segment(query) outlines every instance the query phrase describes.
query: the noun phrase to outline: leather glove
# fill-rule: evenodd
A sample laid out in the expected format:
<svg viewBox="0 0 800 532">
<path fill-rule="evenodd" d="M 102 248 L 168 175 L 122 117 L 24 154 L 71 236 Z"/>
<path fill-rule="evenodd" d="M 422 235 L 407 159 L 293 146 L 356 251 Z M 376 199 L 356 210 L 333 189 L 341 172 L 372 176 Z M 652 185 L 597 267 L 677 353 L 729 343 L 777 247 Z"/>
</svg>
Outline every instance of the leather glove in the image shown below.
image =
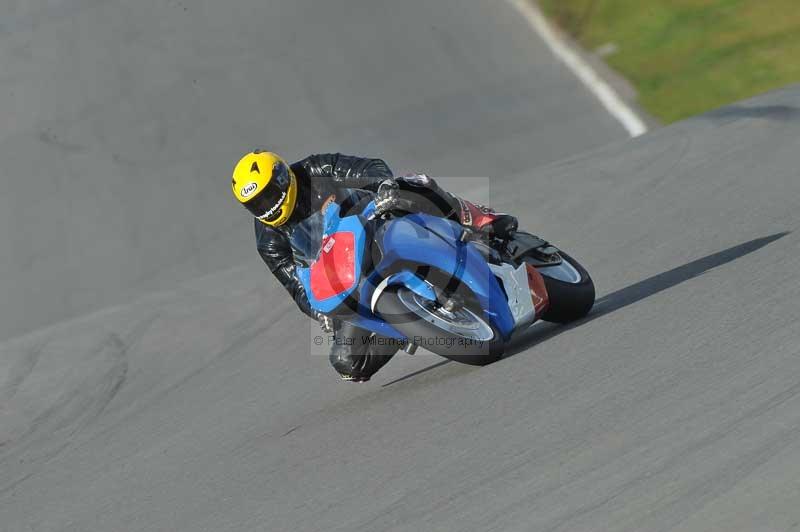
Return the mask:
<svg viewBox="0 0 800 532">
<path fill-rule="evenodd" d="M 317 317 L 321 328 L 323 332 L 327 334 L 331 334 L 337 329 L 337 325 L 336 320 L 324 314 L 319 313 Z"/>
<path fill-rule="evenodd" d="M 399 198 L 399 184 L 393 179 L 387 179 L 380 183 L 377 191 L 375 200 L 375 207 L 376 213 L 380 215 L 389 211 L 397 205 L 397 201 Z"/>
</svg>

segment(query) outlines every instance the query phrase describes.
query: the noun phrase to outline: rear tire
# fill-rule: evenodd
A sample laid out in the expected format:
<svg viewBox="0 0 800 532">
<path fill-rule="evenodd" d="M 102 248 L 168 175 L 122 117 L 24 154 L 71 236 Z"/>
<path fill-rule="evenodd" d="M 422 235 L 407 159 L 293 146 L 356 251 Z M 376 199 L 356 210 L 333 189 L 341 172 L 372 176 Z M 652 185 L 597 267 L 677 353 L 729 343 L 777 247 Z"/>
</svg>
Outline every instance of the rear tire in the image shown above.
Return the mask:
<svg viewBox="0 0 800 532">
<path fill-rule="evenodd" d="M 464 336 L 442 328 L 423 318 L 416 312 L 409 310 L 408 302 L 404 303 L 398 294 L 398 290 L 409 290 L 402 286 L 389 286 L 380 296 L 376 304 L 376 310 L 384 320 L 410 339 L 419 338 L 424 339 L 420 346 L 436 354 L 460 363 L 479 366 L 487 365 L 500 359 L 503 353 L 504 343 L 498 330 L 487 320 L 476 306 L 465 304 L 464 308 L 468 314 L 475 317 L 483 322 L 485 332 L 487 326 L 491 331 L 491 338 L 480 342 L 470 341 Z M 419 311 L 424 313 L 424 309 L 419 306 Z"/>
<path fill-rule="evenodd" d="M 549 298 L 549 307 L 542 317 L 543 320 L 556 323 L 567 323 L 580 319 L 589 313 L 595 301 L 595 289 L 593 281 L 586 270 L 578 262 L 563 251 L 559 251 L 559 255 L 580 274 L 580 279 L 576 284 L 556 279 L 547 275 L 547 268 L 537 268 L 543 277 Z"/>
</svg>

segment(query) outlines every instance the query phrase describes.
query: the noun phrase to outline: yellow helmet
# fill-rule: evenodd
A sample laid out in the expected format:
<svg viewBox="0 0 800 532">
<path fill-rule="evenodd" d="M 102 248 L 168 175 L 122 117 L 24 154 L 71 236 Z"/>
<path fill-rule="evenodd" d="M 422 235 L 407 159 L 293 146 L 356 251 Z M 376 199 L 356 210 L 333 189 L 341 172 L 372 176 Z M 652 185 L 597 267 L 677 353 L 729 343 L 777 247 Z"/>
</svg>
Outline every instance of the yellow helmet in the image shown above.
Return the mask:
<svg viewBox="0 0 800 532">
<path fill-rule="evenodd" d="M 232 191 L 237 200 L 250 212 L 264 224 L 274 227 L 284 224 L 289 218 L 294 210 L 297 198 L 297 179 L 288 164 L 276 154 L 269 152 L 254 150 L 241 158 L 234 168 L 232 179 Z"/>
</svg>

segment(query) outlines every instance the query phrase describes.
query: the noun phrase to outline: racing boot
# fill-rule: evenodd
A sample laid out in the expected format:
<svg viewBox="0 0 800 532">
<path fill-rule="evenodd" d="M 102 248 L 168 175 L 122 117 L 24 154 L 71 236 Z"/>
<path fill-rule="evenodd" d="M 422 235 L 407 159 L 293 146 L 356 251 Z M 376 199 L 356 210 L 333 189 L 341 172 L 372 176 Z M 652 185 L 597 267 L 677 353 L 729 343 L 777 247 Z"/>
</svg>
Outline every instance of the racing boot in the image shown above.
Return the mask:
<svg viewBox="0 0 800 532">
<path fill-rule="evenodd" d="M 458 220 L 461 224 L 474 230 L 490 238 L 495 238 L 505 241 L 510 239 L 518 228 L 518 222 L 517 218 L 511 215 L 503 213 L 499 213 L 488 207 L 465 200 L 461 198 L 456 198 L 458 202 L 457 214 Z"/>
</svg>

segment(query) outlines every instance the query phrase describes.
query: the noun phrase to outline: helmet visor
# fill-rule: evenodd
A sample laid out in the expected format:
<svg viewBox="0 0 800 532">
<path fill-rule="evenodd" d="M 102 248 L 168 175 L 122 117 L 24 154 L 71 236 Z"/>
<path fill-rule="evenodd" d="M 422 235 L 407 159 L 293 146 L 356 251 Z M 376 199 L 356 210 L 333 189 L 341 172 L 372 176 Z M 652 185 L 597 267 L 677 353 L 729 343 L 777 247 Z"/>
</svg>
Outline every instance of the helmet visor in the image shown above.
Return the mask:
<svg viewBox="0 0 800 532">
<path fill-rule="evenodd" d="M 289 169 L 283 162 L 276 162 L 272 171 L 272 177 L 266 187 L 251 200 L 243 204 L 251 214 L 262 221 L 269 222 L 277 220 L 281 215 L 283 206 L 288 196 L 288 191 L 290 182 Z"/>
</svg>

